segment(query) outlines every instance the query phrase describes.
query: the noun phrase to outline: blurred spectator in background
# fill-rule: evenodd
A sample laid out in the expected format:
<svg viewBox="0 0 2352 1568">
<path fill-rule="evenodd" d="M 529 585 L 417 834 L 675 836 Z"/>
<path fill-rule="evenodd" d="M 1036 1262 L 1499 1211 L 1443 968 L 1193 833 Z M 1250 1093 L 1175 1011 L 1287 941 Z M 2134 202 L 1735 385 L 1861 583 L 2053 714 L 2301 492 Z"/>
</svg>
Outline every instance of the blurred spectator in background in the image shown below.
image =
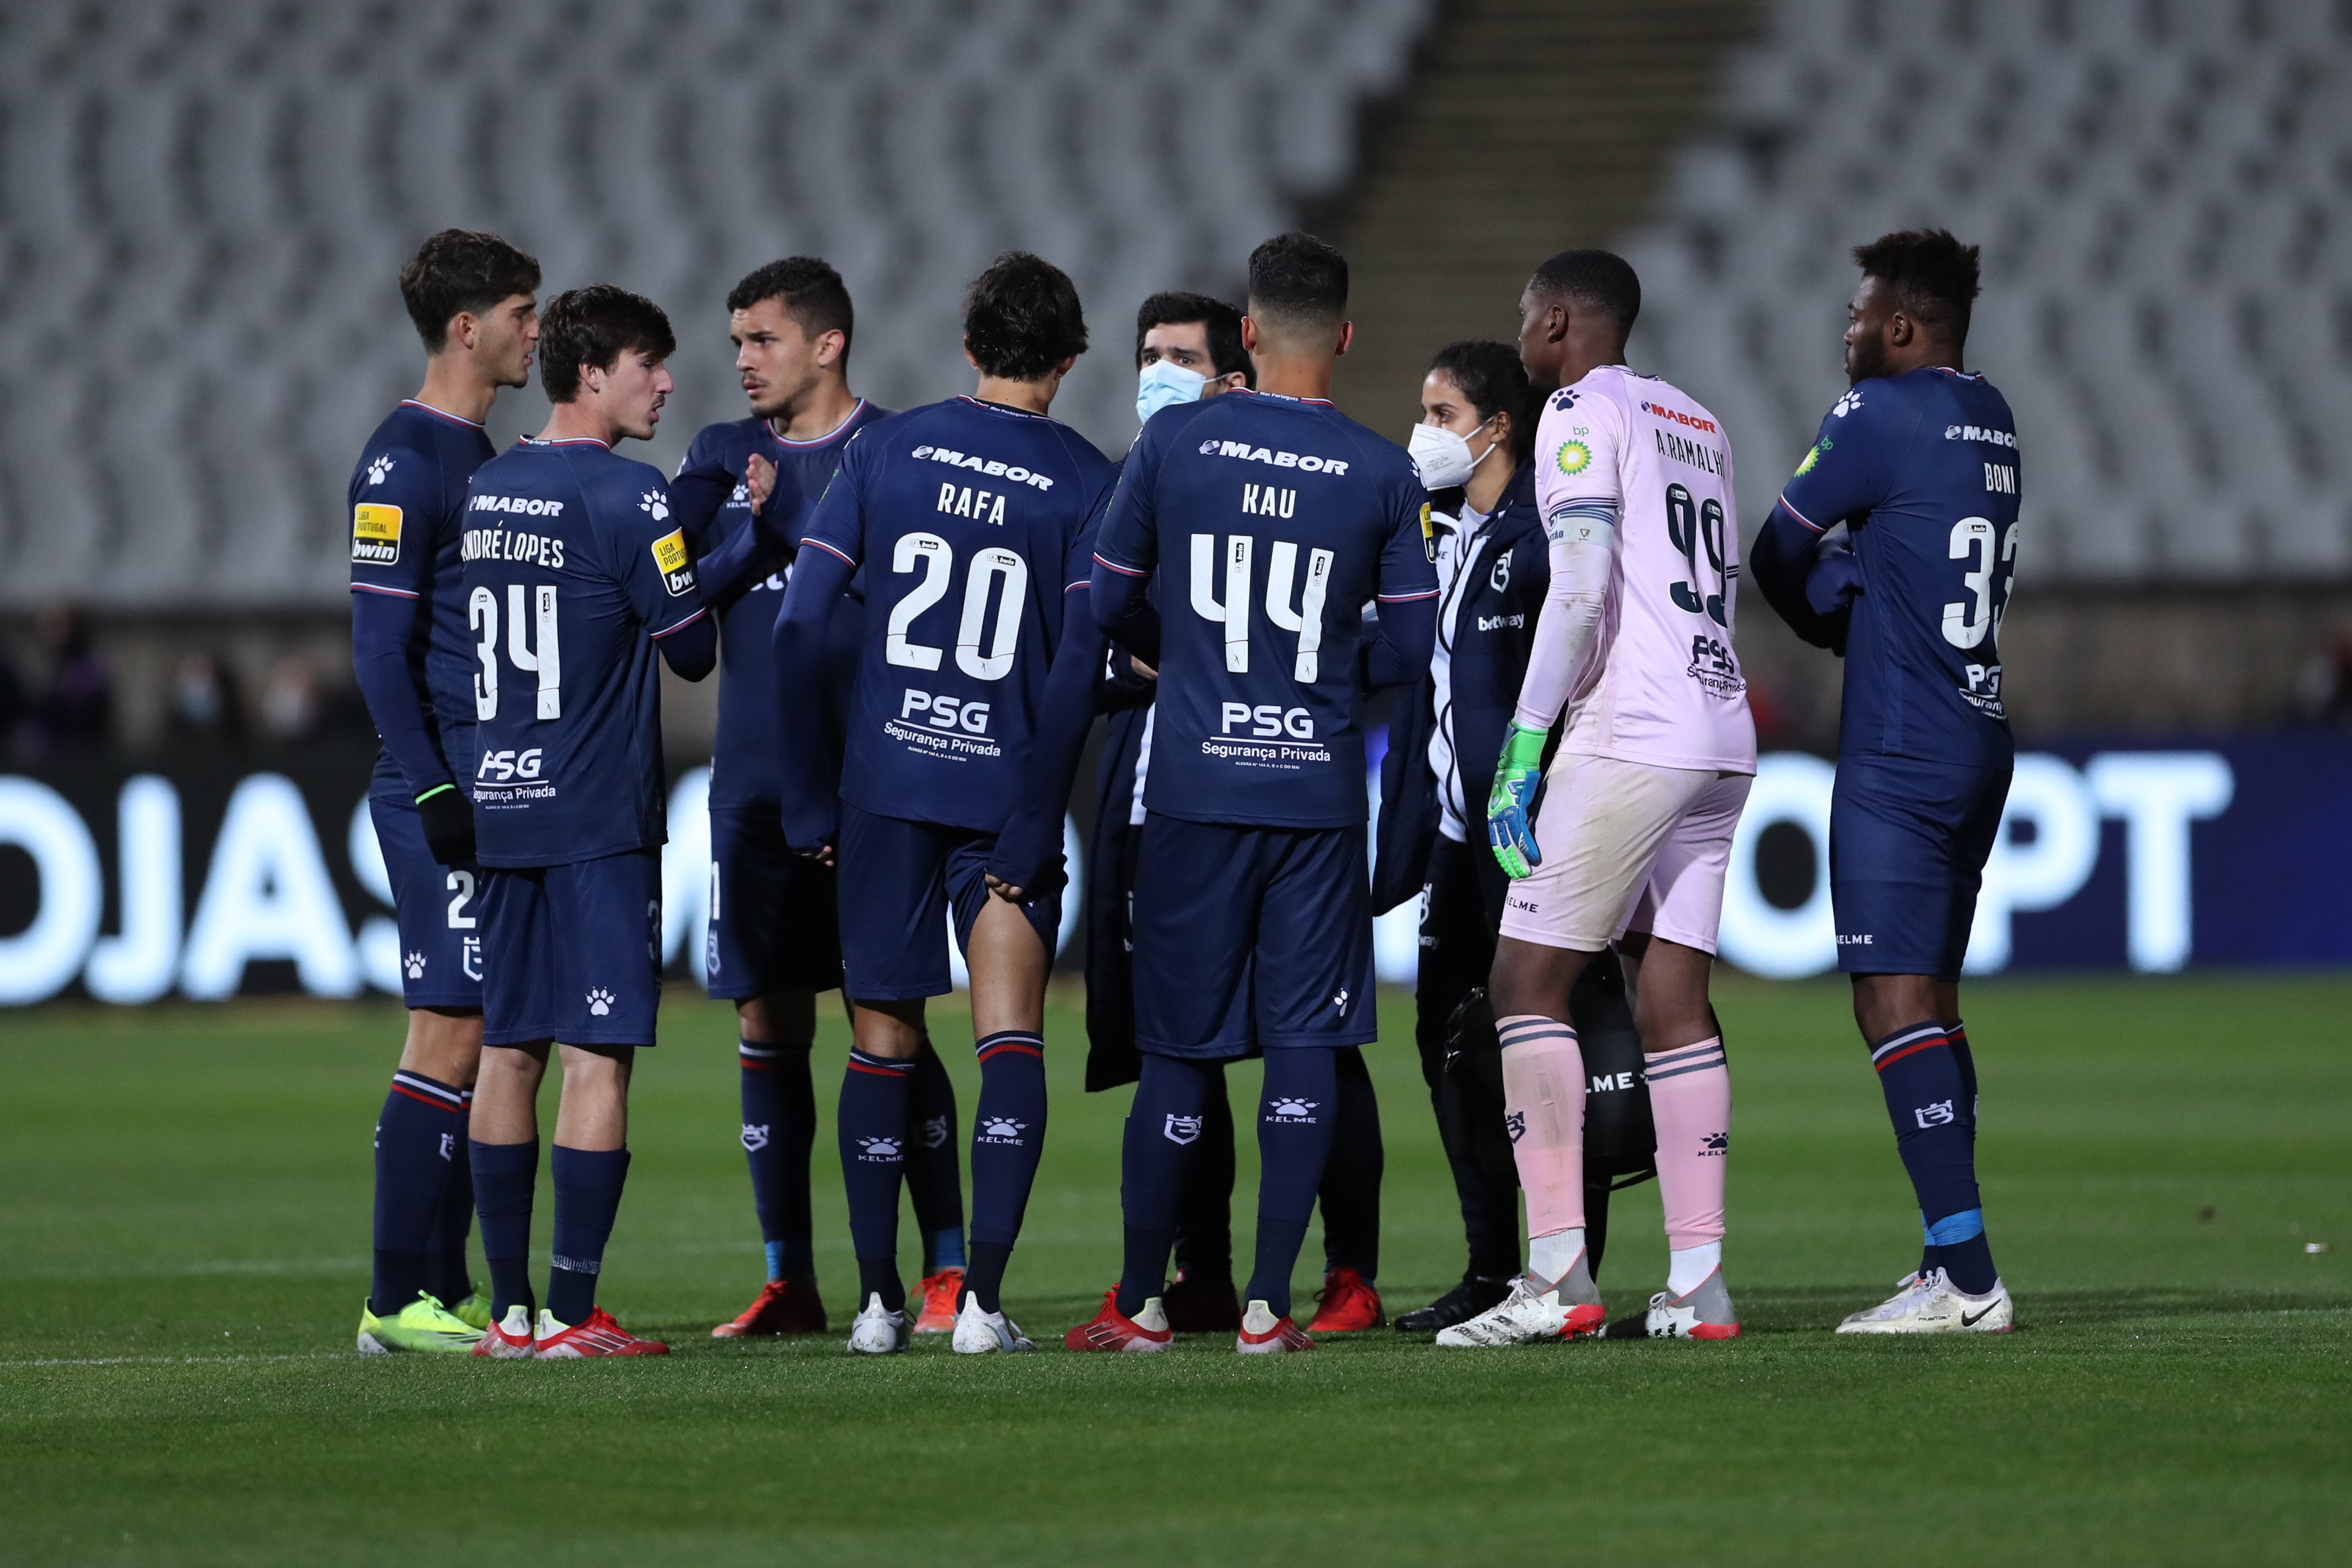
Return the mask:
<svg viewBox="0 0 2352 1568">
<path fill-rule="evenodd" d="M 291 742 L 310 737 L 318 727 L 321 708 L 319 677 L 308 659 L 299 654 L 290 653 L 281 657 L 272 666 L 262 690 L 259 706 L 259 727 L 264 738 L 273 742 Z"/>
<path fill-rule="evenodd" d="M 2323 722 L 2352 723 L 2352 624 L 2337 627 L 2322 648 L 2315 653 L 2305 668 L 2299 687 L 2299 706 L 2306 716 Z"/>
<path fill-rule="evenodd" d="M 243 728 L 233 681 L 226 668 L 211 654 L 200 651 L 184 654 L 176 667 L 170 689 L 167 715 L 167 731 L 173 742 L 226 745 L 242 739 Z"/>
<path fill-rule="evenodd" d="M 0 750 L 15 751 L 19 730 L 27 714 L 28 705 L 24 685 L 5 648 L 0 648 Z"/>
<path fill-rule="evenodd" d="M 94 648 L 92 628 L 87 614 L 73 606 L 54 606 L 39 614 L 35 628 L 47 663 L 45 685 L 32 700 L 17 734 L 17 752 L 31 760 L 67 751 L 105 747 L 112 739 L 113 686 L 111 669 Z"/>
</svg>

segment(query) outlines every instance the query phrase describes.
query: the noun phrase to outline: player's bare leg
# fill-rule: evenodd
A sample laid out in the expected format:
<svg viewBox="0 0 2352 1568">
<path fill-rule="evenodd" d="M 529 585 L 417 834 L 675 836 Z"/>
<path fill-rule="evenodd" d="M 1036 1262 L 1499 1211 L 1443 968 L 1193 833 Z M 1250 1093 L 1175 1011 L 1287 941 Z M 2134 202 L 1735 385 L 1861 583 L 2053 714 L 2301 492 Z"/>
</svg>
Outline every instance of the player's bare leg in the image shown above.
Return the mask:
<svg viewBox="0 0 2352 1568">
<path fill-rule="evenodd" d="M 1047 1120 L 1042 1032 L 1045 989 L 1052 955 L 1044 938 L 1019 904 L 999 895 L 986 900 L 976 920 L 967 946 L 975 1043 L 982 1076 L 971 1142 L 972 1206 L 969 1262 L 952 1347 L 963 1353 L 1028 1350 L 1033 1346 L 1003 1311 L 999 1293 L 1034 1180 Z"/>
</svg>

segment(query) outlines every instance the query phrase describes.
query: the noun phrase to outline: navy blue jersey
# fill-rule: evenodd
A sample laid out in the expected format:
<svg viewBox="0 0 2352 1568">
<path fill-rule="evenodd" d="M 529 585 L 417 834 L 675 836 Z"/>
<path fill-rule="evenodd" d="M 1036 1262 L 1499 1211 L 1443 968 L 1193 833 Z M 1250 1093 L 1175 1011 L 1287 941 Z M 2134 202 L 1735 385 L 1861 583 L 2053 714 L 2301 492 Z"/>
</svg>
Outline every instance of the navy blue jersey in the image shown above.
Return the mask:
<svg viewBox="0 0 2352 1568">
<path fill-rule="evenodd" d="M 721 669 L 709 801 L 714 807 L 775 803 L 779 795 L 774 729 L 774 666 L 772 633 L 791 567 L 787 565 L 757 582 L 720 611 Z M 803 494 L 813 500 L 824 494 L 852 434 L 891 413 L 861 398 L 841 426 L 818 439 L 795 443 L 778 437 L 767 419 L 753 417 L 708 426 L 695 437 L 679 471 L 710 466 L 741 476 L 756 454 L 797 479 Z M 752 522 L 748 491 L 740 485 L 703 538 L 692 541 L 698 560 Z M 836 616 L 854 614 L 854 605 L 836 605 Z"/>
<path fill-rule="evenodd" d="M 841 798 L 875 816 L 998 831 L 1019 802 L 1054 653 L 1062 637 L 1066 593 L 1089 583 L 1093 529 L 1117 475 L 1112 463 L 1076 432 L 1050 418 L 962 396 L 875 422 L 853 437 L 802 541 L 864 569 L 864 645 L 845 739 Z"/>
<path fill-rule="evenodd" d="M 467 503 L 463 552 L 478 763 L 473 784 L 480 861 L 488 867 L 561 865 L 661 845 L 667 836 L 655 641 L 703 616 L 691 551 L 671 510 L 659 470 L 620 456 L 593 438 L 520 443 L 478 470 Z"/>
<path fill-rule="evenodd" d="M 2007 769 L 2014 748 L 2002 700 L 1999 631 L 2011 586 L 2018 537 L 2019 466 L 2013 417 L 2004 398 L 1980 375 L 1924 367 L 1895 378 L 1864 380 L 1843 395 L 1822 422 L 1818 441 L 1781 495 L 1786 509 L 1815 531 L 1847 523 L 1863 581 L 1848 632 L 1840 745 L 1842 755 L 1882 754 Z"/>
<path fill-rule="evenodd" d="M 1191 821 L 1309 828 L 1351 826 L 1367 821 L 1367 794 L 1356 665 L 1367 603 L 1435 598 L 1427 494 L 1404 450 L 1347 417 L 1329 404 L 1239 390 L 1155 414 L 1130 451 L 1097 546 L 1097 558 L 1113 572 L 1163 574 L 1160 683 L 1146 803 L 1150 811 Z"/>
<path fill-rule="evenodd" d="M 459 562 L 461 522 L 468 482 L 495 450 L 481 426 L 405 399 L 375 428 L 354 468 L 347 496 L 352 514 L 352 585 L 354 591 L 418 601 L 407 657 L 420 709 L 436 732 L 472 724 L 468 683 L 473 659 Z M 444 746 L 443 756 L 461 776 L 472 760 L 449 757 Z M 410 796 L 423 784 L 411 780 Z"/>
</svg>

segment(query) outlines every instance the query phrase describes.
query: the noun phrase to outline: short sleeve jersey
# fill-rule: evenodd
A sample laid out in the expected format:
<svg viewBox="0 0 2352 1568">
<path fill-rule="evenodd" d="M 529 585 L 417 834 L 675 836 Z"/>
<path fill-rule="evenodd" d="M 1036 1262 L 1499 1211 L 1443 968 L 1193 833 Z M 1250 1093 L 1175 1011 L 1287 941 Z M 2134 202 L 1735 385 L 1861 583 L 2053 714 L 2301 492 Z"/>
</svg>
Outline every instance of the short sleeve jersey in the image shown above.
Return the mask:
<svg viewBox="0 0 2352 1568">
<path fill-rule="evenodd" d="M 1343 827 L 1366 822 L 1368 803 L 1356 664 L 1366 605 L 1437 596 L 1429 498 L 1404 450 L 1341 414 L 1328 401 L 1237 391 L 1155 413 L 1129 455 L 1097 547 L 1097 559 L 1113 572 L 1161 577 L 1161 657 L 1146 806 L 1158 814 L 1199 822 L 1307 828 Z"/>
<path fill-rule="evenodd" d="M 2014 420 L 2005 399 L 1983 376 L 1928 366 L 1893 378 L 1864 380 L 1843 395 L 1822 422 L 1818 440 L 1781 494 L 1782 504 L 1804 524 L 1820 531 L 1843 521 L 1850 530 L 1864 586 L 1853 605 L 1846 651 L 1840 755 L 1882 754 L 2005 769 L 2013 760 L 2013 742 L 2002 700 L 1999 634 L 2012 580 L 2019 521 L 2019 467 Z"/>
<path fill-rule="evenodd" d="M 1111 462 L 1076 433 L 1049 417 L 961 396 L 881 419 L 857 431 L 843 450 L 839 470 L 813 513 L 802 544 L 830 552 L 863 571 L 866 603 L 857 681 L 845 736 L 841 798 L 873 815 L 989 831 L 1000 830 L 1020 799 L 1053 657 L 1063 637 L 1066 595 L 1088 583 L 1093 531 L 1117 474 Z"/>
<path fill-rule="evenodd" d="M 671 510 L 660 471 L 586 439 L 520 443 L 477 471 L 468 500 L 462 545 L 478 761 L 473 787 L 480 861 L 490 867 L 528 867 L 568 863 L 661 845 L 667 836 L 656 641 L 703 616 L 690 547 Z"/>
<path fill-rule="evenodd" d="M 790 572 L 790 565 L 757 582 L 720 612 L 721 667 L 709 804 L 724 808 L 775 802 L 779 795 L 773 720 L 775 675 L 772 633 Z M 823 495 L 853 434 L 890 413 L 861 398 L 840 427 L 814 440 L 796 442 L 779 438 L 767 420 L 754 417 L 709 426 L 695 437 L 680 471 L 713 465 L 740 477 L 757 454 L 796 479 L 812 505 Z M 740 485 L 710 526 L 707 538 L 694 542 L 698 559 L 752 523 L 747 489 Z M 837 616 L 850 606 L 836 606 Z"/>
<path fill-rule="evenodd" d="M 473 723 L 467 684 L 473 663 L 460 568 L 460 533 L 467 488 L 474 472 L 493 457 L 493 446 L 480 426 L 406 399 L 387 416 L 370 437 L 354 469 L 349 488 L 352 590 L 419 601 L 407 658 L 422 708 L 443 740 L 443 754 L 461 778 L 472 758 L 452 754 L 453 731 Z M 394 788 L 399 772 L 387 754 L 379 763 L 377 785 L 390 793 L 413 795 L 413 787 Z"/>
<path fill-rule="evenodd" d="M 1537 431 L 1537 500 L 1552 546 L 1615 511 L 1621 537 L 1597 647 L 1570 696 L 1563 751 L 1667 767 L 1753 773 L 1756 766 L 1756 734 L 1733 642 L 1738 546 L 1730 447 L 1719 423 L 1698 403 L 1664 381 L 1607 364 L 1549 397 Z"/>
</svg>

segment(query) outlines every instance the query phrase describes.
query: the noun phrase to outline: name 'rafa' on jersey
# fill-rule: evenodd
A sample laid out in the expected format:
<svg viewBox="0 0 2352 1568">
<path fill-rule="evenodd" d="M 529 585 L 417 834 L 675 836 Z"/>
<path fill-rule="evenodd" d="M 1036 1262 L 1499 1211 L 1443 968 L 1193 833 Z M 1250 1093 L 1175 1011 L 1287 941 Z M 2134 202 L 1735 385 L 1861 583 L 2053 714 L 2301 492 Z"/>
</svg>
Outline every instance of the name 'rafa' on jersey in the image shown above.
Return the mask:
<svg viewBox="0 0 2352 1568">
<path fill-rule="evenodd" d="M 1089 581 L 1094 525 L 1118 473 L 1108 459 L 1074 431 L 1047 416 L 961 396 L 899 414 L 860 428 L 843 452 L 840 468 L 813 513 L 803 542 L 862 568 L 866 593 L 864 647 L 845 747 L 841 797 L 871 815 L 995 832 L 1020 802 L 1054 651 L 1062 638 L 1066 592 Z"/>
<path fill-rule="evenodd" d="M 1161 665 L 1145 804 L 1152 813 L 1201 822 L 1313 828 L 1361 825 L 1368 816 L 1356 668 L 1367 604 L 1435 596 L 1428 498 L 1405 452 L 1324 402 L 1241 391 L 1155 413 L 1129 455 L 1096 550 L 1107 569 L 1160 579 Z"/>
<path fill-rule="evenodd" d="M 1928 366 L 1898 376 L 1858 382 L 1824 416 L 1816 443 L 1781 494 L 1784 507 L 1818 532 L 1842 521 L 1848 526 L 1864 586 L 1853 603 L 1845 660 L 1840 750 L 2007 769 L 2014 746 L 2001 694 L 2000 625 L 2012 584 L 2019 533 L 2020 475 L 2014 419 L 2004 398 L 1982 375 Z"/>
<path fill-rule="evenodd" d="M 466 509 L 462 544 L 478 762 L 472 782 L 480 860 L 487 866 L 532 867 L 570 863 L 661 845 L 667 837 L 656 640 L 703 616 L 691 549 L 672 512 L 660 470 L 618 455 L 594 438 L 521 442 L 477 470 Z"/>
</svg>

